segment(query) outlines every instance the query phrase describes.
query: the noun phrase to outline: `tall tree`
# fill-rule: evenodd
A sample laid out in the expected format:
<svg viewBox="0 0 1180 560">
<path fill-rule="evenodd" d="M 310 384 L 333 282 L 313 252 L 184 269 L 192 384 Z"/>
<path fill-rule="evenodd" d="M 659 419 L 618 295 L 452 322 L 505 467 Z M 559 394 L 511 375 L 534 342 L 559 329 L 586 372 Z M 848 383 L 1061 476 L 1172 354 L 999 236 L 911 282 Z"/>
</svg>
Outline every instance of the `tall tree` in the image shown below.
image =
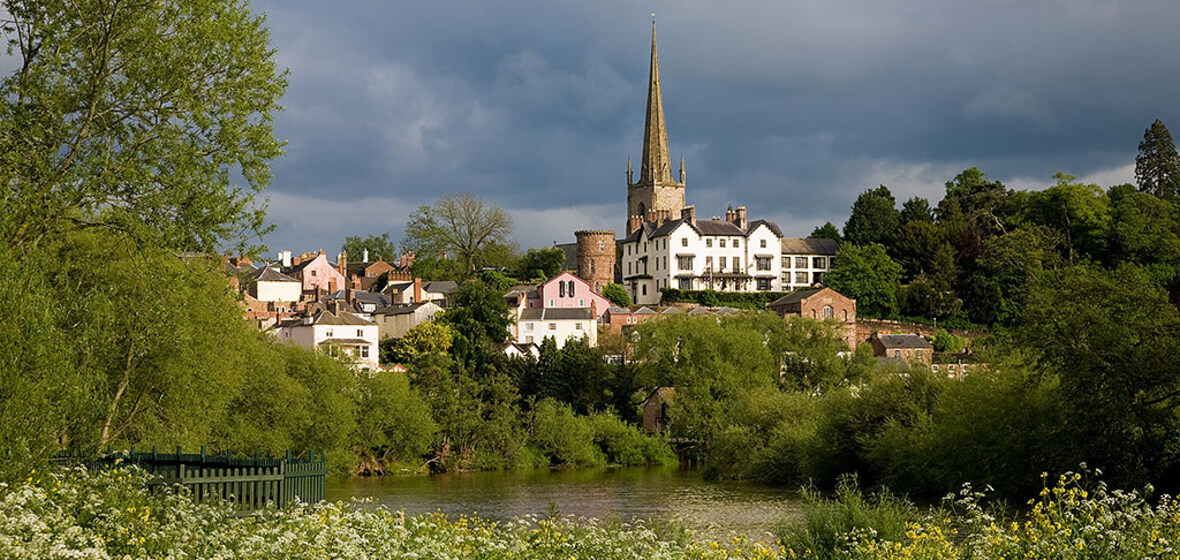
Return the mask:
<svg viewBox="0 0 1180 560">
<path fill-rule="evenodd" d="M 544 279 L 550 279 L 561 273 L 564 267 L 565 253 L 562 249 L 555 247 L 539 249 L 530 248 L 520 260 L 518 265 L 517 276 L 521 280 Z"/>
<path fill-rule="evenodd" d="M 1156 119 L 1150 127 L 1145 131 L 1144 138 L 1139 145 L 1139 153 L 1136 158 L 1135 177 L 1141 191 L 1151 193 L 1160 198 L 1171 198 L 1180 192 L 1180 156 L 1168 130 L 1160 120 Z"/>
<path fill-rule="evenodd" d="M 915 196 L 907 200 L 903 205 L 900 215 L 900 223 L 903 225 L 913 222 L 919 221 L 924 222 L 934 222 L 934 213 L 928 201 L 924 198 Z"/>
<path fill-rule="evenodd" d="M 270 180 L 269 160 L 281 154 L 282 142 L 273 136 L 272 116 L 286 85 L 285 73 L 277 68 L 263 18 L 252 14 L 243 0 L 163 0 L 148 2 L 111 2 L 103 0 L 3 0 L 2 26 L 17 70 L 0 82 L 0 180 L 5 186 L 0 202 L 0 236 L 10 245 L 26 248 L 62 231 L 100 227 L 127 233 L 144 244 L 181 249 L 210 251 L 228 244 L 242 244 L 266 231 L 262 209 L 252 199 Z M 235 175 L 245 179 L 245 187 L 233 183 Z"/>
<path fill-rule="evenodd" d="M 370 235 L 364 238 L 357 236 L 348 236 L 340 250 L 347 254 L 350 262 L 360 262 L 367 251 L 370 262 L 375 261 L 380 257 L 387 262 L 394 262 L 397 257 L 395 246 L 388 233 L 383 233 L 379 235 Z"/>
<path fill-rule="evenodd" d="M 887 187 L 881 185 L 876 189 L 864 191 L 853 204 L 850 216 L 844 228 L 844 238 L 847 242 L 860 245 L 878 243 L 887 246 L 891 244 L 900 222 L 900 217 L 896 207 L 896 201 Z"/>
<path fill-rule="evenodd" d="M 459 262 L 464 277 L 470 277 L 479 267 L 489 249 L 510 245 L 513 224 L 510 216 L 500 207 L 488 204 L 478 197 L 468 192 L 440 197 L 432 206 L 422 206 L 411 216 L 406 228 L 406 245 L 417 253 L 425 255 L 449 255 Z"/>
<path fill-rule="evenodd" d="M 857 300 L 858 310 L 869 316 L 886 316 L 898 312 L 897 294 L 900 284 L 902 267 L 889 257 L 884 247 L 878 243 L 862 246 L 847 243 L 842 245 L 837 254 L 837 265 L 824 278 L 825 285 L 849 297 Z"/>
</svg>

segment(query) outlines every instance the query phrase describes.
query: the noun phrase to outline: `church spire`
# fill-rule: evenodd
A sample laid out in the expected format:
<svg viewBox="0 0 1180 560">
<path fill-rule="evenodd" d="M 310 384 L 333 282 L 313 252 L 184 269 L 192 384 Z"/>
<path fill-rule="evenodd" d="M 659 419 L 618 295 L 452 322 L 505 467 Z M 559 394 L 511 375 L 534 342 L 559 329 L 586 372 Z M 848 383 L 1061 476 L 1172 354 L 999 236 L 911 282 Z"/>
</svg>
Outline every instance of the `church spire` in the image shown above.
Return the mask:
<svg viewBox="0 0 1180 560">
<path fill-rule="evenodd" d="M 650 184 L 673 184 L 670 166 L 670 161 L 659 77 L 655 22 L 652 21 L 652 42 L 647 107 L 639 183 Z"/>
</svg>

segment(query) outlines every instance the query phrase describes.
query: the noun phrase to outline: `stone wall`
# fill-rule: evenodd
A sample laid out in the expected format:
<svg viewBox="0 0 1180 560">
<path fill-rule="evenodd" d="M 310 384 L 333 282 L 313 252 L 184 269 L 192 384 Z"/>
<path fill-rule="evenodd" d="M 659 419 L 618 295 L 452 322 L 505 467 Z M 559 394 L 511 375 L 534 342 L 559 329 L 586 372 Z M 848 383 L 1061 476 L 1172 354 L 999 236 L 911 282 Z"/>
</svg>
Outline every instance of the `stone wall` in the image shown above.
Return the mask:
<svg viewBox="0 0 1180 560">
<path fill-rule="evenodd" d="M 615 232 L 608 230 L 583 230 L 575 232 L 577 247 L 577 276 L 587 282 L 596 293 L 601 293 L 602 288 L 614 280 L 615 261 L 616 257 L 615 238 Z"/>
</svg>

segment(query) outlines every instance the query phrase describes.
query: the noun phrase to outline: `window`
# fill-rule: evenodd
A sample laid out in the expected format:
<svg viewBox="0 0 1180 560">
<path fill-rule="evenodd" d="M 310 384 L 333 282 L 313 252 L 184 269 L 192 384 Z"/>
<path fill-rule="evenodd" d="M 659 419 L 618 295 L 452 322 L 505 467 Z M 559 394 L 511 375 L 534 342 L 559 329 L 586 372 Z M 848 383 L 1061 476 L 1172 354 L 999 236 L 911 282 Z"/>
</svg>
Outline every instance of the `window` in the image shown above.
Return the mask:
<svg viewBox="0 0 1180 560">
<path fill-rule="evenodd" d="M 756 257 L 756 269 L 759 271 L 770 271 L 772 263 L 772 257 Z"/>
<path fill-rule="evenodd" d="M 604 241 L 600 240 L 598 243 L 600 252 L 601 251 L 604 251 L 605 247 Z"/>
<path fill-rule="evenodd" d="M 533 338 L 532 336 L 526 336 L 525 338 L 525 342 L 528 343 L 532 343 L 534 339 Z"/>
<path fill-rule="evenodd" d="M 923 350 L 919 349 L 915 351 L 915 355 L 917 359 L 921 360 L 923 357 Z"/>
<path fill-rule="evenodd" d="M 710 238 L 708 238 L 704 241 L 706 241 L 706 247 L 710 247 L 710 249 L 713 245 L 713 240 Z"/>
<path fill-rule="evenodd" d="M 721 248 L 725 248 L 726 246 L 726 239 L 722 238 L 723 239 L 719 239 L 719 247 Z"/>
<path fill-rule="evenodd" d="M 572 298 L 573 297 L 575 296 L 575 283 L 573 280 L 569 280 L 571 281 L 568 281 L 568 289 L 567 287 L 568 296 Z"/>
<path fill-rule="evenodd" d="M 631 245 L 627 245 L 627 254 L 630 255 L 631 255 L 632 247 Z"/>
<path fill-rule="evenodd" d="M 706 270 L 711 270 L 712 266 L 712 257 L 710 256 L 706 256 L 705 259 L 705 266 Z"/>
<path fill-rule="evenodd" d="M 732 246 L 735 248 L 739 248 L 740 246 L 740 240 L 736 239 L 735 239 Z"/>
<path fill-rule="evenodd" d="M 632 263 L 630 262 L 627 263 L 628 267 L 627 272 L 629 276 L 632 272 Z"/>
<path fill-rule="evenodd" d="M 812 268 L 819 269 L 826 269 L 826 259 L 823 257 L 812 257 Z"/>
<path fill-rule="evenodd" d="M 357 337 L 362 338 L 364 337 L 364 333 L 363 329 L 357 329 Z"/>
<path fill-rule="evenodd" d="M 578 306 L 581 307 L 585 307 L 584 299 L 579 299 L 578 302 Z"/>
<path fill-rule="evenodd" d="M 575 325 L 575 330 L 581 331 L 582 329 L 583 331 L 583 323 L 581 322 L 577 322 Z"/>
<path fill-rule="evenodd" d="M 559 297 L 565 297 L 566 293 L 566 286 L 565 282 L 559 282 Z"/>
<path fill-rule="evenodd" d="M 894 350 L 894 357 L 896 358 L 900 358 L 901 356 L 900 350 Z"/>
<path fill-rule="evenodd" d="M 525 324 L 525 328 L 526 332 L 530 332 L 533 331 L 534 327 L 534 323 L 532 322 L 526 322 Z"/>
<path fill-rule="evenodd" d="M 795 264 L 794 268 L 799 269 L 804 269 L 808 267 L 808 259 L 805 257 L 795 257 Z"/>
<path fill-rule="evenodd" d="M 812 316 L 812 318 L 818 318 L 817 311 L 813 309 L 811 312 Z"/>
<path fill-rule="evenodd" d="M 334 336 L 334 331 L 332 330 L 327 330 L 326 333 L 326 337 L 330 338 Z"/>
<path fill-rule="evenodd" d="M 741 272 L 740 267 L 741 269 L 741 264 L 740 257 L 734 256 L 732 259 L 732 267 L 735 272 Z"/>
<path fill-rule="evenodd" d="M 813 275 L 813 283 L 817 284 L 822 283 L 823 279 L 825 273 L 821 272 L 814 272 Z"/>
<path fill-rule="evenodd" d="M 767 246 L 767 241 L 766 239 L 762 239 L 761 241 L 760 239 L 760 248 L 766 248 Z"/>
<path fill-rule="evenodd" d="M 772 289 L 772 278 L 757 278 L 757 289 L 760 291 L 768 291 Z"/>
<path fill-rule="evenodd" d="M 591 260 L 590 263 L 590 272 L 592 275 L 595 274 L 596 270 L 596 261 Z"/>
<path fill-rule="evenodd" d="M 804 272 L 795 272 L 795 279 L 794 284 L 808 284 L 808 273 Z"/>
<path fill-rule="evenodd" d="M 647 294 L 646 284 L 642 285 L 642 294 L 646 296 Z"/>
<path fill-rule="evenodd" d="M 784 256 L 781 260 L 782 260 L 782 265 L 781 263 L 782 268 L 787 269 L 791 268 L 791 258 L 789 257 Z"/>
<path fill-rule="evenodd" d="M 549 299 L 549 307 L 554 307 L 555 303 L 553 298 Z"/>
<path fill-rule="evenodd" d="M 687 247 L 688 245 L 688 239 L 686 238 L 682 238 L 681 241 L 681 246 L 683 247 Z"/>
<path fill-rule="evenodd" d="M 692 278 L 678 278 L 678 285 L 679 289 L 684 290 L 692 290 Z"/>
<path fill-rule="evenodd" d="M 553 322 L 549 323 L 548 322 L 548 327 L 547 327 L 549 331 L 555 331 L 556 329 L 556 323 L 551 323 Z"/>
<path fill-rule="evenodd" d="M 844 310 L 842 310 L 842 320 L 844 321 L 848 321 L 848 310 L 846 309 Z"/>
<path fill-rule="evenodd" d="M 720 271 L 724 270 L 726 266 L 727 259 L 725 256 L 722 256 L 718 257 L 718 270 Z"/>
<path fill-rule="evenodd" d="M 693 256 L 677 256 L 678 264 L 678 268 L 681 270 L 693 270 L 694 258 Z"/>
<path fill-rule="evenodd" d="M 364 345 L 360 347 L 360 356 L 363 358 L 368 358 L 369 356 L 369 347 L 366 345 Z"/>
<path fill-rule="evenodd" d="M 316 277 L 317 275 L 315 270 L 311 270 L 310 273 L 311 277 Z"/>
<path fill-rule="evenodd" d="M 830 319 L 834 318 L 834 311 L 831 305 L 825 305 L 823 308 L 823 319 Z"/>
</svg>

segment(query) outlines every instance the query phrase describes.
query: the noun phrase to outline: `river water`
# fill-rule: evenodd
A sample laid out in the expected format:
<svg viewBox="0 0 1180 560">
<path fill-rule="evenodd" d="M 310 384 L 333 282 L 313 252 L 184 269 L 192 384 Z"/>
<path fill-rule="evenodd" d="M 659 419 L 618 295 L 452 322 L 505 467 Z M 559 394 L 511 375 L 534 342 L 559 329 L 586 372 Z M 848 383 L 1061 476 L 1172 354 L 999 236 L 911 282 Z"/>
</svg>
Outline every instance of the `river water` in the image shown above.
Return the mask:
<svg viewBox="0 0 1180 560">
<path fill-rule="evenodd" d="M 439 512 L 452 516 L 464 514 L 500 521 L 531 515 L 544 516 L 552 514 L 591 517 L 609 521 L 650 520 L 680 524 L 692 530 L 701 539 L 724 539 L 735 533 L 772 543 L 771 533 L 780 522 L 799 518 L 802 506 L 796 491 L 738 482 L 705 482 L 697 471 L 672 468 L 629 468 L 454 473 L 426 476 L 390 476 L 329 481 L 327 499 L 372 498 L 375 503 L 410 515 Z"/>
</svg>

